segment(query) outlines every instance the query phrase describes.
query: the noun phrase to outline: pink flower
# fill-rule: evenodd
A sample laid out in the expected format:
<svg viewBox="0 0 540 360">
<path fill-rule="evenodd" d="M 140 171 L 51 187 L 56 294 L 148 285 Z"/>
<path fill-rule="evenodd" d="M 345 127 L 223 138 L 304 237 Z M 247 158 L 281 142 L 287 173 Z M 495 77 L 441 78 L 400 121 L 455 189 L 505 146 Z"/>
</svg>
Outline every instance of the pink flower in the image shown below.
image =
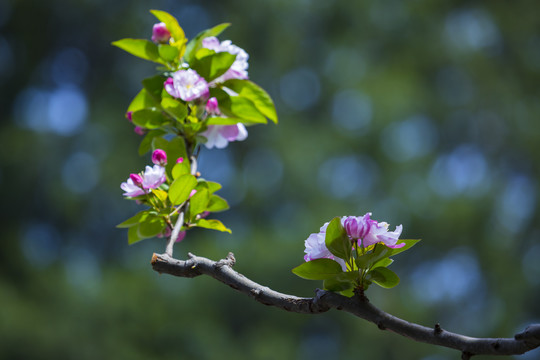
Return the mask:
<svg viewBox="0 0 540 360">
<path fill-rule="evenodd" d="M 402 225 L 397 226 L 395 232 L 389 232 L 388 230 L 389 224 L 385 222 L 380 223 L 370 218 L 371 213 L 367 213 L 361 217 L 356 217 L 350 216 L 342 219 L 342 223 L 350 239 L 354 241 L 358 241 L 358 245 L 366 247 L 381 242 L 391 248 L 399 248 L 405 245 L 404 243 L 397 245 L 396 244 L 402 231 Z"/>
<path fill-rule="evenodd" d="M 237 46 L 232 44 L 231 40 L 226 40 L 220 43 L 216 37 L 208 37 L 203 39 L 202 44 L 203 47 L 208 49 L 213 50 L 217 53 L 222 52 L 228 52 L 231 54 L 236 55 L 236 59 L 226 73 L 214 80 L 214 82 L 223 82 L 230 79 L 248 79 L 248 74 L 247 70 L 249 65 L 248 63 L 249 55 L 244 50 Z"/>
<path fill-rule="evenodd" d="M 248 135 L 247 130 L 243 124 L 239 123 L 235 125 L 210 125 L 206 131 L 200 134 L 206 137 L 207 141 L 204 145 L 209 149 L 215 147 L 219 149 L 225 148 L 229 142 L 234 141 L 241 141 L 246 139 Z"/>
<path fill-rule="evenodd" d="M 158 43 L 166 43 L 170 40 L 171 35 L 165 24 L 166 23 L 160 22 L 162 23 L 158 23 L 153 26 L 152 36 L 151 38 L 153 42 Z"/>
<path fill-rule="evenodd" d="M 208 95 L 209 93 L 208 85 L 205 79 L 198 75 L 197 72 L 191 69 L 179 70 L 173 74 L 172 78 L 167 79 L 164 84 L 165 89 L 172 97 L 179 98 L 185 101 L 191 101 Z"/>
<path fill-rule="evenodd" d="M 305 262 L 317 259 L 326 258 L 334 260 L 339 263 L 342 267 L 343 271 L 347 271 L 346 267 L 345 260 L 335 257 L 328 249 L 325 244 L 325 232 L 322 228 L 326 229 L 327 223 L 321 228 L 321 232 L 311 234 L 305 241 L 305 254 L 304 258 Z"/>
<path fill-rule="evenodd" d="M 184 159 L 183 157 L 179 157 L 176 161 L 177 164 L 182 163 L 183 163 Z"/>
<path fill-rule="evenodd" d="M 156 188 L 163 184 L 166 181 L 165 168 L 158 165 L 154 165 L 154 167 L 146 166 L 145 171 L 142 175 L 138 174 L 130 174 L 129 179 L 121 184 L 121 189 L 125 191 L 124 196 L 134 197 L 146 194 L 150 192 L 151 190 Z"/>
<path fill-rule="evenodd" d="M 145 171 L 142 177 L 143 179 L 142 186 L 144 190 L 154 189 L 158 187 L 166 181 L 165 168 L 159 165 L 155 165 L 151 168 L 150 166 L 146 166 Z"/>
<path fill-rule="evenodd" d="M 156 149 L 152 154 L 152 162 L 155 164 L 163 167 L 164 166 L 167 164 L 167 156 L 165 152 L 161 149 Z"/>
<path fill-rule="evenodd" d="M 206 107 L 206 111 L 208 115 L 220 115 L 221 113 L 218 106 L 218 102 L 217 98 L 213 97 L 211 97 L 207 102 Z"/>
<path fill-rule="evenodd" d="M 130 111 L 127 111 L 125 115 L 128 120 L 128 121 L 132 122 L 132 113 L 134 112 Z"/>
<path fill-rule="evenodd" d="M 180 242 L 184 239 L 186 235 L 186 231 L 180 231 L 178 234 L 178 236 L 175 242 Z"/>
<path fill-rule="evenodd" d="M 142 179 L 140 175 L 135 174 L 131 174 L 129 179 L 121 184 L 121 189 L 125 191 L 124 196 L 131 197 L 136 197 L 142 195 L 146 193 L 142 188 Z"/>
</svg>

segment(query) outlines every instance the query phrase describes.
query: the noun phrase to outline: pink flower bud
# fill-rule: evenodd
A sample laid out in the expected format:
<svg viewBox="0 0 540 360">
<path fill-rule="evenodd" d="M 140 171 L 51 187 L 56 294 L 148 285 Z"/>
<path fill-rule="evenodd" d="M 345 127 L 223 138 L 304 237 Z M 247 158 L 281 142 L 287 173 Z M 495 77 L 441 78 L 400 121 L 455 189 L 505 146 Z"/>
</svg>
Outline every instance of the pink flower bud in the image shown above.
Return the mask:
<svg viewBox="0 0 540 360">
<path fill-rule="evenodd" d="M 220 111 L 218 105 L 218 101 L 216 97 L 211 97 L 207 102 L 206 106 L 206 110 L 209 115 L 219 115 L 220 113 Z"/>
<path fill-rule="evenodd" d="M 164 150 L 160 149 L 157 149 L 153 152 L 152 157 L 152 162 L 156 165 L 165 166 L 167 163 L 167 156 Z"/>
<path fill-rule="evenodd" d="M 184 159 L 183 157 L 179 157 L 176 161 L 177 164 L 182 163 L 183 163 Z"/>
<path fill-rule="evenodd" d="M 191 198 L 196 192 L 197 194 L 197 190 L 193 189 L 190 193 L 189 197 Z"/>
<path fill-rule="evenodd" d="M 156 43 L 167 43 L 171 36 L 171 35 L 165 24 L 163 22 L 159 23 L 158 23 L 153 26 L 152 37 L 152 41 Z"/>
<path fill-rule="evenodd" d="M 134 129 L 134 132 L 139 135 L 141 135 L 141 136 L 145 134 L 145 129 L 141 128 L 143 127 L 136 126 Z"/>
<path fill-rule="evenodd" d="M 132 113 L 134 112 L 130 111 L 127 111 L 125 115 L 127 119 L 131 122 L 132 122 Z"/>
<path fill-rule="evenodd" d="M 133 182 L 133 184 L 140 187 L 141 185 L 142 187 L 143 179 L 139 174 L 132 174 L 134 173 L 130 174 L 130 178 Z"/>
</svg>

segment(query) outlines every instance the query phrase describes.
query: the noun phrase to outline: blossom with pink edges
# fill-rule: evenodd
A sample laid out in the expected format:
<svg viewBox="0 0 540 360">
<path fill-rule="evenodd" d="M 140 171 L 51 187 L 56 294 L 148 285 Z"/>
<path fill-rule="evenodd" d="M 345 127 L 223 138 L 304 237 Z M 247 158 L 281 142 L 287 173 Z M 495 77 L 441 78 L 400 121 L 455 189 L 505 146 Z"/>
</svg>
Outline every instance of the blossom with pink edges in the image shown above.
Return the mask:
<svg viewBox="0 0 540 360">
<path fill-rule="evenodd" d="M 203 48 L 213 50 L 217 53 L 222 52 L 227 52 L 236 56 L 235 60 L 229 69 L 223 75 L 212 81 L 217 82 L 223 82 L 230 79 L 248 79 L 248 74 L 247 70 L 249 66 L 248 62 L 249 56 L 245 51 L 228 40 L 221 42 L 215 37 L 208 37 L 203 39 L 202 44 Z"/>
<path fill-rule="evenodd" d="M 208 85 L 205 79 L 198 74 L 195 70 L 189 69 L 185 70 L 179 70 L 174 73 L 172 77 L 167 79 L 164 84 L 165 89 L 172 97 L 179 98 L 187 102 L 203 97 L 208 96 L 209 92 Z"/>
<path fill-rule="evenodd" d="M 152 37 L 151 38 L 153 42 L 158 43 L 167 43 L 171 37 L 171 35 L 165 24 L 166 23 L 161 22 L 153 25 Z"/>
<path fill-rule="evenodd" d="M 246 139 L 248 135 L 247 130 L 243 124 L 239 123 L 234 125 L 210 125 L 206 131 L 200 134 L 208 139 L 204 145 L 209 149 L 211 149 L 215 147 L 219 149 L 225 148 L 229 142 L 236 141 L 241 141 Z"/>
</svg>

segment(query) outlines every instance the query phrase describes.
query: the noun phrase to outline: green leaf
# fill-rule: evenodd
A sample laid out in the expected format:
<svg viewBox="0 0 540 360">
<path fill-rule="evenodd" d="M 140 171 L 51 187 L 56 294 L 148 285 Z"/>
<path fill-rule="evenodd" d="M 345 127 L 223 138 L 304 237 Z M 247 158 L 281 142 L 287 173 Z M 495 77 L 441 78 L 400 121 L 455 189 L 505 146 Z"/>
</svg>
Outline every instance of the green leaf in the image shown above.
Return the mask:
<svg viewBox="0 0 540 360">
<path fill-rule="evenodd" d="M 254 104 L 249 99 L 238 96 L 231 96 L 223 90 L 218 88 L 214 88 L 210 90 L 210 95 L 217 98 L 221 112 L 229 117 L 241 119 L 241 122 L 245 124 L 266 124 L 267 120 L 265 116 L 261 114 Z"/>
<path fill-rule="evenodd" d="M 421 240 L 419 239 L 405 239 L 403 240 L 398 240 L 397 244 L 405 243 L 405 246 L 404 246 L 400 248 L 390 249 L 388 257 L 390 257 L 400 253 L 409 249 Z"/>
<path fill-rule="evenodd" d="M 164 83 L 166 80 L 165 76 L 157 75 L 156 76 L 150 77 L 143 80 L 142 83 L 144 88 L 157 104 L 161 104 L 162 93 L 164 89 Z"/>
<path fill-rule="evenodd" d="M 373 282 L 384 288 L 390 288 L 394 287 L 399 284 L 400 280 L 398 276 L 391 270 L 385 267 L 376 267 L 369 272 L 368 275 Z"/>
<path fill-rule="evenodd" d="M 139 224 L 135 225 L 137 226 L 133 226 L 128 229 L 128 244 L 130 245 L 135 243 L 139 241 L 144 239 L 144 237 L 141 237 L 139 234 L 138 227 L 139 229 Z"/>
<path fill-rule="evenodd" d="M 186 174 L 190 174 L 190 167 L 188 161 L 183 161 L 185 162 L 179 163 L 174 165 L 172 169 L 172 175 L 173 179 L 176 179 L 181 176 Z"/>
<path fill-rule="evenodd" d="M 148 40 L 144 39 L 135 39 L 127 38 L 112 42 L 112 46 L 113 45 L 120 48 L 131 54 L 146 60 L 149 60 L 161 64 L 166 65 L 166 62 L 160 58 L 157 46 L 152 42 Z"/>
<path fill-rule="evenodd" d="M 116 226 L 118 228 L 128 228 L 138 224 L 144 217 L 148 216 L 148 210 L 144 210 L 139 212 L 135 215 L 121 223 Z"/>
<path fill-rule="evenodd" d="M 179 51 L 183 52 L 186 41 L 185 34 L 183 30 L 180 26 L 176 18 L 164 11 L 158 10 L 149 10 L 159 20 L 165 24 L 171 35 L 174 40 L 173 44 L 175 44 Z"/>
<path fill-rule="evenodd" d="M 323 280 L 335 277 L 337 275 L 343 272 L 341 265 L 332 259 L 323 258 L 306 262 L 292 269 L 293 273 L 302 278 L 310 280 Z"/>
<path fill-rule="evenodd" d="M 224 86 L 234 91 L 240 96 L 249 100 L 253 103 L 260 113 L 275 123 L 279 122 L 278 121 L 276 110 L 272 100 L 268 93 L 256 84 L 248 80 L 231 79 L 222 84 Z"/>
<path fill-rule="evenodd" d="M 159 137 L 167 133 L 167 132 L 161 129 L 156 129 L 150 131 L 146 134 L 141 142 L 141 143 L 138 150 L 140 156 L 144 155 L 145 154 L 151 150 L 152 146 L 153 139 L 156 137 Z"/>
<path fill-rule="evenodd" d="M 176 161 L 179 157 L 183 157 L 185 163 L 189 166 L 189 159 L 187 159 L 187 153 L 185 143 L 182 137 L 176 136 L 170 142 L 161 137 L 157 137 L 153 139 L 152 146 L 153 150 L 157 149 L 161 149 L 165 151 L 167 155 L 168 162 L 166 166 L 167 175 L 170 177 L 172 176 L 172 168 L 176 165 Z"/>
<path fill-rule="evenodd" d="M 148 217 L 146 221 L 140 223 L 138 227 L 138 233 L 141 238 L 150 238 L 155 236 L 161 233 L 164 229 L 166 225 L 165 221 L 160 217 L 155 216 L 153 217 Z"/>
<path fill-rule="evenodd" d="M 212 212 L 217 212 L 224 211 L 229 209 L 229 206 L 226 200 L 221 197 L 217 195 L 212 195 L 208 204 L 206 210 Z"/>
<path fill-rule="evenodd" d="M 210 195 L 207 189 L 200 189 L 190 198 L 189 209 L 189 218 L 192 219 L 197 215 L 205 211 L 208 205 L 210 199 Z"/>
<path fill-rule="evenodd" d="M 343 259 L 346 261 L 351 257 L 352 249 L 352 244 L 344 228 L 341 223 L 341 219 L 339 217 L 335 217 L 329 224 L 326 230 L 325 242 L 326 246 L 331 253 L 339 258 Z"/>
<path fill-rule="evenodd" d="M 238 118 L 230 117 L 208 117 L 206 123 L 208 125 L 234 125 L 242 122 L 242 119 Z"/>
<path fill-rule="evenodd" d="M 134 112 L 139 110 L 146 109 L 154 107 L 156 107 L 158 104 L 152 96 L 143 88 L 135 97 L 130 104 L 127 110 L 127 111 L 131 111 Z"/>
<path fill-rule="evenodd" d="M 182 122 L 186 117 L 188 112 L 187 107 L 185 104 L 173 98 L 166 97 L 161 100 L 161 105 L 165 111 L 175 118 L 177 121 Z"/>
<path fill-rule="evenodd" d="M 158 52 L 160 57 L 167 62 L 173 62 L 179 58 L 179 51 L 178 47 L 170 45 L 163 44 L 159 44 L 158 47 Z"/>
<path fill-rule="evenodd" d="M 213 36 L 217 36 L 223 32 L 226 28 L 231 25 L 228 23 L 224 23 L 217 25 L 210 29 L 205 30 L 201 32 L 187 44 L 184 56 L 185 59 L 190 65 L 193 60 L 197 51 L 202 47 L 202 40 L 207 37 Z"/>
<path fill-rule="evenodd" d="M 372 268 L 381 267 L 387 267 L 392 264 L 394 260 L 391 259 L 387 257 L 382 259 L 381 259 L 373 264 L 372 267 Z"/>
<path fill-rule="evenodd" d="M 196 54 L 195 59 L 190 63 L 190 67 L 196 71 L 201 76 L 209 82 L 210 81 L 224 74 L 229 69 L 236 59 L 236 55 L 231 54 L 227 52 L 220 52 L 207 55 L 206 49 L 200 49 Z M 199 55 L 204 55 L 200 57 Z"/>
<path fill-rule="evenodd" d="M 163 116 L 163 114 L 160 110 L 154 109 L 144 109 L 133 112 L 132 116 L 133 124 L 140 126 L 147 129 L 156 129 L 169 123 L 169 120 Z"/>
<path fill-rule="evenodd" d="M 153 189 L 152 192 L 152 194 L 156 196 L 161 202 L 165 202 L 167 199 L 168 195 L 166 191 L 159 189 Z"/>
<path fill-rule="evenodd" d="M 209 189 L 210 193 L 213 193 L 221 189 L 222 188 L 221 184 L 220 184 L 216 182 L 209 181 L 205 181 L 208 187 L 208 191 Z"/>
<path fill-rule="evenodd" d="M 205 219 L 199 219 L 194 225 L 198 227 L 199 227 L 225 232 L 231 233 L 231 230 L 226 227 L 225 226 L 221 221 L 214 219 L 207 220 Z"/>
<path fill-rule="evenodd" d="M 350 289 L 353 289 L 355 284 L 353 280 L 346 277 L 345 278 L 341 276 L 336 276 L 336 277 L 325 279 L 323 283 L 323 288 L 326 290 L 338 292 L 346 291 Z"/>
<path fill-rule="evenodd" d="M 355 260 L 358 267 L 364 269 L 370 268 L 374 263 L 384 258 L 388 258 L 390 255 L 390 251 L 391 249 L 383 245 L 378 243 L 374 247 L 371 253 L 363 255 L 359 257 Z"/>
<path fill-rule="evenodd" d="M 190 194 L 197 184 L 196 178 L 193 175 L 187 174 L 181 176 L 174 181 L 171 185 L 169 189 L 169 198 L 173 205 L 179 205 L 188 200 Z"/>
</svg>

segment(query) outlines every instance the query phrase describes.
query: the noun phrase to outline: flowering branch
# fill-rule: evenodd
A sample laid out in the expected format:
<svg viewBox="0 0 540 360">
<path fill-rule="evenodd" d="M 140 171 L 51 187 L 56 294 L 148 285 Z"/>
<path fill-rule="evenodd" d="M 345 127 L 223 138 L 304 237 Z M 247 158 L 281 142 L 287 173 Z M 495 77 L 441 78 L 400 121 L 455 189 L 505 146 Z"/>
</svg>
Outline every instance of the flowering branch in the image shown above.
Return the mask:
<svg viewBox="0 0 540 360">
<path fill-rule="evenodd" d="M 534 324 L 527 327 L 524 331 L 517 334 L 512 338 L 474 338 L 446 331 L 438 324 L 431 328 L 408 322 L 385 312 L 371 304 L 363 294 L 358 293 L 352 297 L 344 296 L 333 292 L 317 289 L 315 297 L 305 298 L 281 293 L 259 284 L 232 269 L 235 262 L 234 254 L 230 253 L 225 259 L 215 261 L 189 253 L 189 260 L 177 260 L 165 254 L 154 254 L 151 261 L 153 269 L 159 273 L 164 273 L 180 277 L 192 278 L 202 275 L 207 275 L 253 298 L 264 305 L 274 306 L 292 312 L 307 314 L 317 314 L 325 312 L 333 308 L 345 311 L 375 324 L 382 330 L 388 330 L 417 341 L 458 350 L 462 352 L 462 359 L 468 359 L 475 355 L 519 355 L 534 349 L 540 346 L 540 324 Z"/>
</svg>

